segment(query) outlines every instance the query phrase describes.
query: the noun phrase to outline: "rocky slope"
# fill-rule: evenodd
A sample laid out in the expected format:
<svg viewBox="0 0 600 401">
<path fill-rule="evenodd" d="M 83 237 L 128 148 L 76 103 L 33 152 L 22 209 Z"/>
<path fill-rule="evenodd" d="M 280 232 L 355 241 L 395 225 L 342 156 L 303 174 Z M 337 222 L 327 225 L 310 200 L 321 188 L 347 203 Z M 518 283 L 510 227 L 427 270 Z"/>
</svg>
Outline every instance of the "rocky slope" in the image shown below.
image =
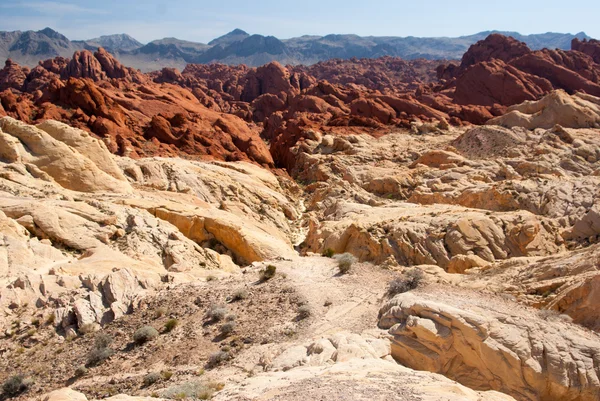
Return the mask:
<svg viewBox="0 0 600 401">
<path fill-rule="evenodd" d="M 546 69 L 522 71 L 524 60 L 551 58 L 559 53 L 532 51 L 514 40 L 493 36 L 471 48 L 462 64 L 437 70 L 453 76 L 437 82 L 427 64 L 392 59 L 332 61 L 309 67 L 286 67 L 273 63 L 260 68 L 194 65 L 181 72 L 169 68 L 149 75 L 124 67 L 104 50 L 77 52 L 74 58 L 50 60 L 29 71 L 11 62 L 2 71 L 0 132 L 0 377 L 2 399 L 77 400 L 136 400 L 157 399 L 276 400 L 333 399 L 592 401 L 600 396 L 598 286 L 600 249 L 600 98 L 573 87 L 560 87 L 550 78 L 530 100 L 508 105 L 461 104 L 455 99 L 462 77 L 491 64 L 527 83 L 540 82 Z M 575 42 L 553 67 L 591 86 L 596 68 L 594 42 Z M 474 115 L 489 113 L 479 126 L 468 123 Z M 491 85 L 484 93 L 506 93 Z"/>
</svg>

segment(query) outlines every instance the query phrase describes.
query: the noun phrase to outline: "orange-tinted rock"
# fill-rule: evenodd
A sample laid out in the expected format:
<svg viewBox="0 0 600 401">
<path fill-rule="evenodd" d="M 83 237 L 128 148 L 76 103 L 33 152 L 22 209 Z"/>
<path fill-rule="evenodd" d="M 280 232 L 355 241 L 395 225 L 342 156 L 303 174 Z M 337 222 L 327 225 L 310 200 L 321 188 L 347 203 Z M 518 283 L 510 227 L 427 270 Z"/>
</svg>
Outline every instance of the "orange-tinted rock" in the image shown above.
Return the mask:
<svg viewBox="0 0 600 401">
<path fill-rule="evenodd" d="M 491 34 L 485 39 L 471 46 L 467 52 L 463 55 L 459 71 L 465 71 L 467 68 L 480 62 L 489 61 L 493 59 L 498 59 L 506 62 L 522 56 L 531 52 L 525 43 L 519 41 L 513 38 L 498 34 Z"/>
</svg>

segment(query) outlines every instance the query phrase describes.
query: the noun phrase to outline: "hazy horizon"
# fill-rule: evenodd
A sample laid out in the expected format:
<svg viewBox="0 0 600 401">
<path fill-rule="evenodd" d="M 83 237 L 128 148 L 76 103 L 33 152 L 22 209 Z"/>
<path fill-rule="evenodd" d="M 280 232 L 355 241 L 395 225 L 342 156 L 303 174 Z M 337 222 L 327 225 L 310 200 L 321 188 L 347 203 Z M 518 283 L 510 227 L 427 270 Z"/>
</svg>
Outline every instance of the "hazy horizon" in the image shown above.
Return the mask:
<svg viewBox="0 0 600 401">
<path fill-rule="evenodd" d="M 564 1 L 537 1 L 526 4 L 512 0 L 505 1 L 501 10 L 475 1 L 454 2 L 451 7 L 439 0 L 433 0 L 426 4 L 403 4 L 397 1 L 383 0 L 375 7 L 354 0 L 329 2 L 306 0 L 301 9 L 292 6 L 284 7 L 272 0 L 253 5 L 237 0 L 230 1 L 227 5 L 210 3 L 203 5 L 187 0 L 172 4 L 161 1 L 131 1 L 126 3 L 113 0 L 104 1 L 101 8 L 96 1 L 14 1 L 0 0 L 0 9 L 4 17 L 0 22 L 0 31 L 39 30 L 49 27 L 63 34 L 72 40 L 84 40 L 106 35 L 125 33 L 143 43 L 169 37 L 196 42 L 206 43 L 237 28 L 252 34 L 259 34 L 284 39 L 306 35 L 353 34 L 362 36 L 433 37 L 453 37 L 466 36 L 485 31 L 511 31 L 525 35 L 551 32 L 577 34 L 581 31 L 594 38 L 600 37 L 600 28 L 595 20 L 596 11 L 600 11 L 600 5 L 590 1 L 582 1 L 576 9 L 564 9 Z"/>
</svg>

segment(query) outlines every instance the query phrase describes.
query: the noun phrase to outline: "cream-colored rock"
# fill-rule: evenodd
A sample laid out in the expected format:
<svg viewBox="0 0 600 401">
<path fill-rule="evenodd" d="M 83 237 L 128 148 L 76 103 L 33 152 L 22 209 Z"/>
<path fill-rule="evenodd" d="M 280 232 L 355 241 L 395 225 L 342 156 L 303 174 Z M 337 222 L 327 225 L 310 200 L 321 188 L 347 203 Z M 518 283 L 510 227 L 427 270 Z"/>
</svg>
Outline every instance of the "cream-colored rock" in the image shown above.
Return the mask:
<svg viewBox="0 0 600 401">
<path fill-rule="evenodd" d="M 442 374 L 472 388 L 482 390 L 492 389 L 504 392 L 522 400 L 597 400 L 600 396 L 600 337 L 566 323 L 552 322 L 536 317 L 536 313 L 528 309 L 505 305 L 502 301 L 474 295 L 438 294 L 434 296 L 406 293 L 397 296 L 383 306 L 380 312 L 379 327 L 386 329 L 393 335 L 392 354 L 395 359 L 408 367 Z"/>
<path fill-rule="evenodd" d="M 239 385 L 227 386 L 213 398 L 215 401 L 274 400 L 298 401 L 324 399 L 337 401 L 348 400 L 410 400 L 417 399 L 427 401 L 514 401 L 513 397 L 493 391 L 475 391 L 438 375 L 426 372 L 416 372 L 392 362 L 380 359 L 371 358 L 367 359 L 353 359 L 328 366 L 304 366 L 286 371 L 262 373 L 245 380 Z"/>
<path fill-rule="evenodd" d="M 83 394 L 69 388 L 64 388 L 62 389 L 56 390 L 43 396 L 38 400 L 42 401 L 88 401 L 88 398 Z M 164 399 L 150 397 L 130 396 L 121 394 L 107 398 L 105 400 L 118 401 L 161 401 Z"/>
<path fill-rule="evenodd" d="M 536 101 L 529 101 L 509 107 L 506 114 L 489 120 L 486 124 L 499 125 L 510 127 L 523 127 L 528 129 L 541 128 L 550 128 L 558 124 L 564 127 L 573 128 L 587 128 L 600 127 L 600 98 L 582 93 L 576 93 L 570 96 L 564 90 L 556 90 Z"/>
<path fill-rule="evenodd" d="M 42 172 L 48 175 L 57 183 L 65 188 L 77 191 L 88 192 L 101 192 L 124 193 L 131 192 L 131 187 L 126 181 L 120 180 L 103 171 L 95 162 L 67 144 L 77 141 L 77 139 L 62 141 L 54 138 L 45 131 L 8 117 L 3 117 L 0 121 L 0 129 L 4 133 L 18 139 L 19 143 L 11 142 L 7 139 L 2 140 L 4 146 L 11 146 L 11 150 L 4 151 L 5 155 L 9 153 L 13 155 L 8 157 L 8 162 L 19 162 L 32 164 Z M 96 159 L 112 157 L 105 148 L 99 150 Z M 79 132 L 64 133 L 67 138 L 82 134 Z M 104 157 L 99 156 L 105 151 Z M 23 146 L 27 146 L 27 152 Z"/>
</svg>

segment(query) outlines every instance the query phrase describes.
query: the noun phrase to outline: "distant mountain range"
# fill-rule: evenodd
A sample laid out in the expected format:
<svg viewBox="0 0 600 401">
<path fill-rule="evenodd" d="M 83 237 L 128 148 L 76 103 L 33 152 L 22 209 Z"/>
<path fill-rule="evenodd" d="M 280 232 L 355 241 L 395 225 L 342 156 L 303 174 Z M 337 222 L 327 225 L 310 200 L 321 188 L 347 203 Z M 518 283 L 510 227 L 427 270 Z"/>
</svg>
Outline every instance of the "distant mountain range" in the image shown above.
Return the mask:
<svg viewBox="0 0 600 401">
<path fill-rule="evenodd" d="M 94 50 L 101 46 L 111 52 L 124 64 L 146 72 L 164 67 L 175 67 L 182 69 L 189 63 L 203 63 L 246 64 L 250 66 L 259 66 L 274 60 L 286 64 L 311 64 L 333 58 L 374 58 L 388 55 L 411 59 L 421 58 L 432 59 L 460 59 L 471 45 L 493 33 L 501 33 L 524 42 L 532 49 L 550 48 L 569 49 L 572 38 L 591 39 L 583 32 L 575 34 L 551 33 L 524 35 L 514 32 L 489 31 L 455 38 L 445 37 L 428 38 L 418 37 L 365 37 L 349 35 L 305 36 L 281 40 L 272 36 L 252 35 L 237 29 L 206 44 L 186 41 L 174 38 L 156 40 L 144 45 L 127 34 L 110 35 L 82 41 L 71 41 L 63 35 L 49 28 L 38 31 L 28 31 L 0 32 L 0 60 L 10 58 L 20 64 L 34 67 L 41 60 L 58 56 L 71 57 L 74 51 L 83 49 Z"/>
</svg>

